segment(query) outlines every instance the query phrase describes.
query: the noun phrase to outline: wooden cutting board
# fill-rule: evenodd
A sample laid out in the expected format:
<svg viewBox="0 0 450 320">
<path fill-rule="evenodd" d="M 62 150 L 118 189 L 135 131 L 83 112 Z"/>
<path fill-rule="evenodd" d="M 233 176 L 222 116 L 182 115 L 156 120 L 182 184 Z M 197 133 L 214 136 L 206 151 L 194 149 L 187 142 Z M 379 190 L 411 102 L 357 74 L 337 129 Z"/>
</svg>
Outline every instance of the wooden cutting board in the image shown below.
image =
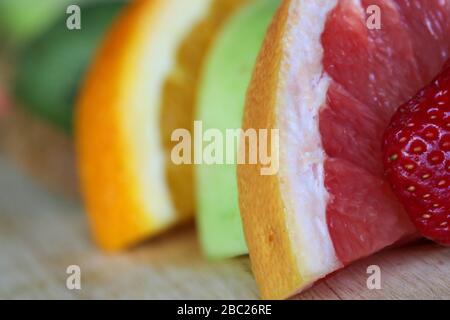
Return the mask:
<svg viewBox="0 0 450 320">
<path fill-rule="evenodd" d="M 13 165 L 0 156 L 0 298 L 13 299 L 23 298 L 28 299 L 190 299 L 258 299 L 258 294 L 247 257 L 214 262 L 203 260 L 193 226 L 187 226 L 120 255 L 104 255 L 92 245 L 82 207 L 51 194 L 18 172 Z M 450 250 L 425 242 L 403 248 L 391 249 L 359 262 L 333 275 L 295 298 L 304 299 L 450 299 Z M 78 265 L 81 269 L 81 290 L 67 290 L 66 285 L 66 270 L 69 265 Z M 368 277 L 367 268 L 371 265 L 378 265 L 381 270 L 381 290 L 368 290 L 366 283 Z"/>
</svg>

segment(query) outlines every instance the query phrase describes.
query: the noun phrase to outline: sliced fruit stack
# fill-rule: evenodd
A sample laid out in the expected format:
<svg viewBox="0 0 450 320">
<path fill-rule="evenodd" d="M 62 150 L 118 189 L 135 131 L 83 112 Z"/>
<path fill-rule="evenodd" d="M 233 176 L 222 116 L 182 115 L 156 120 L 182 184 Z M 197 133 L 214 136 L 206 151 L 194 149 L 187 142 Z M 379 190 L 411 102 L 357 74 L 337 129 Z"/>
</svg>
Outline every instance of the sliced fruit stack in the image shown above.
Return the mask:
<svg viewBox="0 0 450 320">
<path fill-rule="evenodd" d="M 127 248 L 188 220 L 197 212 L 201 242 L 207 256 L 213 258 L 231 257 L 249 252 L 255 276 L 263 298 L 286 298 L 310 286 L 322 278 L 356 260 L 399 242 L 417 237 L 417 229 L 426 236 L 443 244 L 448 244 L 449 200 L 448 68 L 416 97 L 401 107 L 384 134 L 397 108 L 432 81 L 450 55 L 450 2 L 439 0 L 420 1 L 398 0 L 189 0 L 141 0 L 130 2 L 107 34 L 82 86 L 75 114 L 75 140 L 82 190 L 95 239 L 103 249 L 111 251 Z M 65 42 L 57 31 L 49 38 L 58 39 L 57 51 L 51 44 L 41 42 L 26 60 L 17 90 L 29 109 L 69 132 L 72 125 L 71 103 L 79 78 L 65 75 L 80 72 L 106 24 L 97 22 L 113 19 L 105 10 L 95 15 L 92 37 Z M 216 128 L 222 133 L 228 129 L 277 129 L 280 134 L 279 148 L 271 155 L 280 166 L 276 175 L 261 175 L 262 163 L 238 165 L 230 164 L 203 165 L 175 164 L 170 157 L 175 145 L 172 134 L 177 128 L 193 132 L 193 120 L 201 120 L 205 128 Z M 367 7 L 377 5 L 382 15 L 380 28 L 368 28 Z M 83 48 L 69 70 L 64 67 L 78 47 L 77 41 L 93 44 Z M 53 71 L 47 74 L 44 66 L 32 62 L 37 57 L 40 62 L 49 59 Z M 43 78 L 49 87 L 38 87 L 35 80 Z"/>
<path fill-rule="evenodd" d="M 96 239 L 103 248 L 110 250 L 122 249 L 189 219 L 198 206 L 201 237 L 206 254 L 211 257 L 226 257 L 246 252 L 237 207 L 238 202 L 254 272 L 264 298 L 285 298 L 308 287 L 318 280 L 352 262 L 398 242 L 417 237 L 417 231 L 405 209 L 392 190 L 384 171 L 382 143 L 383 134 L 398 106 L 409 99 L 438 73 L 450 52 L 448 41 L 450 27 L 446 18 L 450 13 L 450 3 L 435 0 L 424 3 L 406 1 L 284 0 L 275 15 L 256 64 L 245 107 L 243 129 L 278 129 L 280 133 L 278 156 L 280 171 L 274 176 L 261 176 L 261 165 L 239 165 L 238 170 L 239 202 L 233 175 L 234 166 L 204 166 L 176 165 L 171 161 L 172 133 L 181 128 L 191 131 L 196 116 L 208 126 L 221 130 L 240 125 L 244 94 L 262 37 L 277 3 L 244 1 L 198 0 L 188 2 L 156 1 L 136 1 L 130 5 L 109 34 L 91 70 L 79 102 L 76 120 L 76 136 L 83 190 Z M 366 8 L 377 5 L 382 13 L 382 28 L 368 28 Z"/>
</svg>

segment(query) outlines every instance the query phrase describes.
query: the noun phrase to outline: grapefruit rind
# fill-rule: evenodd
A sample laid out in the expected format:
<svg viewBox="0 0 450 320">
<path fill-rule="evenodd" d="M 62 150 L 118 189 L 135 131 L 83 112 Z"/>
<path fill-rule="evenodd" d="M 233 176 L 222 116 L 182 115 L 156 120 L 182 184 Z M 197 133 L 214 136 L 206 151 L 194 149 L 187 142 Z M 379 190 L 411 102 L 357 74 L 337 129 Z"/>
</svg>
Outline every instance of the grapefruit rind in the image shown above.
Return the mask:
<svg viewBox="0 0 450 320">
<path fill-rule="evenodd" d="M 280 175 L 264 176 L 260 174 L 261 164 L 251 165 L 238 165 L 238 181 L 241 213 L 243 221 L 245 235 L 250 254 L 253 270 L 263 298 L 270 299 L 281 299 L 289 297 L 299 289 L 304 287 L 320 276 L 314 274 L 314 270 L 307 269 L 309 258 L 297 253 L 310 252 L 308 246 L 315 243 L 295 242 L 296 233 L 292 228 L 292 223 L 297 224 L 295 215 L 285 202 L 283 192 L 287 192 L 285 184 Z M 279 9 L 269 30 L 255 69 L 248 93 L 244 115 L 243 129 L 279 129 L 279 117 L 281 105 L 290 101 L 281 101 L 279 92 L 280 82 L 284 83 L 289 80 L 288 75 L 290 68 L 286 65 L 287 55 L 292 48 L 294 39 L 290 39 L 288 35 L 292 28 L 291 23 L 300 23 L 309 22 L 313 25 L 321 25 L 314 16 L 297 16 L 305 11 L 295 10 L 291 7 L 296 4 L 291 1 L 284 1 Z M 283 165 L 283 150 L 280 149 L 280 169 Z M 319 223 L 325 227 L 323 217 L 319 216 Z M 326 251 L 320 249 L 315 254 L 319 255 Z M 331 243 L 326 239 L 328 249 Z M 283 146 L 282 140 L 279 147 Z M 333 268 L 337 267 L 333 262 Z M 313 31 L 309 30 L 308 35 Z M 313 57 L 318 53 L 314 52 Z"/>
<path fill-rule="evenodd" d="M 325 25 L 327 14 L 336 4 L 335 0 L 318 3 L 313 1 L 284 1 L 272 24 L 259 57 L 248 93 L 244 118 L 244 129 L 280 129 L 279 151 L 280 171 L 276 176 L 261 176 L 260 165 L 243 165 L 238 167 L 240 206 L 253 269 L 262 297 L 268 299 L 284 299 L 307 287 L 342 266 L 336 256 L 333 244 L 329 234 L 326 218 L 326 203 L 329 196 L 324 186 L 324 155 L 320 140 L 318 114 L 326 98 L 328 79 L 323 74 L 320 38 Z M 309 30 L 299 34 L 298 30 Z"/>
</svg>

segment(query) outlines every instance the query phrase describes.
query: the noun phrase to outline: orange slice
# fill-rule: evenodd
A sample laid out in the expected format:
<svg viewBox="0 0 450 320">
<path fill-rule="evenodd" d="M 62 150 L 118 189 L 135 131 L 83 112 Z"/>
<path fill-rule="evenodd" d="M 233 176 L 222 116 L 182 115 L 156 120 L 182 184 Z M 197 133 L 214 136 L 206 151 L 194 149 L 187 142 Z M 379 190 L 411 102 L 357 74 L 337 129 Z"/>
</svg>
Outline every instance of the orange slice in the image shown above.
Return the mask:
<svg viewBox="0 0 450 320">
<path fill-rule="evenodd" d="M 118 250 L 160 233 L 172 226 L 190 218 L 194 212 L 192 166 L 173 166 L 170 157 L 172 130 L 180 128 L 191 129 L 198 81 L 204 56 L 217 31 L 228 16 L 237 9 L 244 0 L 192 0 L 188 1 L 170 0 L 139 0 L 131 3 L 109 33 L 90 71 L 81 93 L 76 113 L 76 142 L 81 184 L 95 239 L 101 247 L 107 250 Z"/>
</svg>

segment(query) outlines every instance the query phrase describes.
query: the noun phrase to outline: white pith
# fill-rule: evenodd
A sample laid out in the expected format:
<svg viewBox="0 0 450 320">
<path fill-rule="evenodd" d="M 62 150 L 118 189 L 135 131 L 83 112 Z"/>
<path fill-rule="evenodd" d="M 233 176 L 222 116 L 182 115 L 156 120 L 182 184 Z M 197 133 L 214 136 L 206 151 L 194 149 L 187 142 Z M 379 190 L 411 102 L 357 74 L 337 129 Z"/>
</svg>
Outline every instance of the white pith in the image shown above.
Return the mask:
<svg viewBox="0 0 450 320">
<path fill-rule="evenodd" d="M 280 71 L 281 82 L 277 94 L 277 126 L 280 130 L 280 168 L 279 177 L 281 193 L 285 207 L 286 225 L 303 284 L 307 285 L 323 277 L 341 267 L 329 233 L 326 216 L 326 209 L 329 196 L 324 184 L 324 163 L 326 156 L 323 150 L 319 128 L 319 111 L 325 102 L 330 80 L 322 66 L 323 51 L 321 40 L 328 14 L 337 5 L 337 0 L 305 1 L 293 0 L 291 4 L 283 47 L 283 54 Z M 297 32 L 302 29 L 306 32 Z"/>
<path fill-rule="evenodd" d="M 206 17 L 211 6 L 212 0 L 191 0 L 187 1 L 171 0 L 160 1 L 158 10 L 153 10 L 152 16 L 142 17 L 140 35 L 144 35 L 145 39 L 137 41 L 139 47 L 135 50 L 136 53 L 127 57 L 128 73 L 123 83 L 125 96 L 123 100 L 128 104 L 121 105 L 121 119 L 124 123 L 125 142 L 131 151 L 127 156 L 130 161 L 130 169 L 135 176 L 137 181 L 136 192 L 142 204 L 151 215 L 156 227 L 166 226 L 173 222 L 177 216 L 171 197 L 167 182 L 165 165 L 166 161 L 161 140 L 160 125 L 160 115 L 162 100 L 163 87 L 169 74 L 175 66 L 177 51 L 181 43 L 188 35 L 197 23 Z"/>
</svg>

